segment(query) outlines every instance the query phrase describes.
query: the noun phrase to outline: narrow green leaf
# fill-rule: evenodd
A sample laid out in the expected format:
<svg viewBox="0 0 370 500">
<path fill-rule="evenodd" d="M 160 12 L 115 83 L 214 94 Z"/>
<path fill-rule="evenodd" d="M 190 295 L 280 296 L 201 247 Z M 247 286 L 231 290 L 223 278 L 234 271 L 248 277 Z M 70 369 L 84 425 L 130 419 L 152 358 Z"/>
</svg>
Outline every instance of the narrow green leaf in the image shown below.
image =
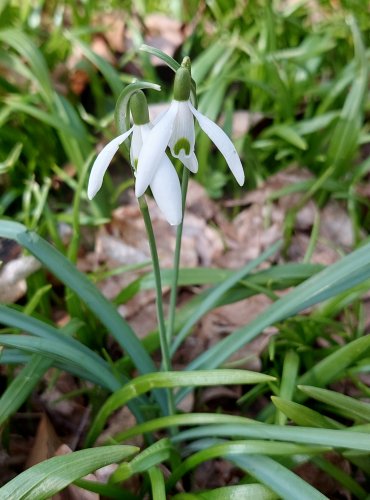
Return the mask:
<svg viewBox="0 0 370 500">
<path fill-rule="evenodd" d="M 132 475 L 148 471 L 153 467 L 168 460 L 170 453 L 173 448 L 173 446 L 169 438 L 164 438 L 147 447 L 147 448 L 137 455 L 128 463 L 120 464 L 109 480 L 114 483 L 121 482 L 129 479 Z"/>
<path fill-rule="evenodd" d="M 343 174 L 354 155 L 358 145 L 361 126 L 363 119 L 364 102 L 368 85 L 368 65 L 366 55 L 366 50 L 362 40 L 361 34 L 354 16 L 348 16 L 348 23 L 351 29 L 355 48 L 355 55 L 356 61 L 355 72 L 355 76 L 341 112 L 340 117 L 332 135 L 327 154 L 326 165 L 335 167 L 335 176 L 339 176 Z"/>
<path fill-rule="evenodd" d="M 30 468 L 16 477 L 0 489 L 0 497 L 5 499 L 29 499 L 46 500 L 70 484 L 77 479 L 86 475 L 100 468 L 112 463 L 121 461 L 139 451 L 138 447 L 130 446 L 114 446 L 116 445 L 83 450 L 66 455 L 55 457 L 42 462 Z"/>
<path fill-rule="evenodd" d="M 41 91 L 48 102 L 51 102 L 52 96 L 52 87 L 48 69 L 44 57 L 31 38 L 27 35 L 16 29 L 5 29 L 0 31 L 0 39 L 3 43 L 7 44 L 20 54 L 20 55 L 29 65 L 31 69 L 34 81 L 38 83 Z"/>
<path fill-rule="evenodd" d="M 298 476 L 271 458 L 259 455 L 250 456 L 246 455 L 244 456 L 237 456 L 229 457 L 231 461 L 270 488 L 282 498 L 288 500 L 323 500 L 328 498 L 322 494 Z"/>
<path fill-rule="evenodd" d="M 118 442 L 124 441 L 134 436 L 143 435 L 143 434 L 173 427 L 184 426 L 204 425 L 211 424 L 243 424 L 247 423 L 254 424 L 252 423 L 259 424 L 259 422 L 243 417 L 232 415 L 225 415 L 214 413 L 191 413 L 186 415 L 178 414 L 180 415 L 166 416 L 141 423 L 114 436 L 115 441 Z"/>
<path fill-rule="evenodd" d="M 20 349 L 29 352 L 43 355 L 49 359 L 56 360 L 63 363 L 66 367 L 71 366 L 77 366 L 82 373 L 86 373 L 85 378 L 90 381 L 90 373 L 93 381 L 98 378 L 101 386 L 113 391 L 120 387 L 120 382 L 116 379 L 106 363 L 102 359 L 97 356 L 98 362 L 95 357 L 95 353 L 76 341 L 74 345 L 59 339 L 44 338 L 22 335 L 0 335 L 0 345 Z"/>
<path fill-rule="evenodd" d="M 325 389 L 315 387 L 299 385 L 298 388 L 307 396 L 344 411 L 349 418 L 358 419 L 368 421 L 370 421 L 370 404 L 353 398 L 340 393 Z"/>
<path fill-rule="evenodd" d="M 179 494 L 174 496 L 172 500 L 185 500 L 190 497 L 201 500 L 276 500 L 279 498 L 277 495 L 264 485 L 256 484 L 246 484 L 244 485 L 240 485 L 230 486 L 204 491 L 198 494 L 194 494 L 188 497 L 187 494 Z"/>
<path fill-rule="evenodd" d="M 329 450 L 321 446 L 310 447 L 288 443 L 274 442 L 259 440 L 249 440 L 247 441 L 240 441 L 226 442 L 210 446 L 205 444 L 206 449 L 203 449 L 187 458 L 173 473 L 168 480 L 168 488 L 173 487 L 180 478 L 202 463 L 213 459 L 222 457 L 228 459 L 232 456 L 237 455 L 254 455 L 258 454 L 283 456 L 284 455 L 312 454 L 325 452 Z"/>
<path fill-rule="evenodd" d="M 276 266 L 249 274 L 240 284 L 244 289 L 243 299 L 258 293 L 256 287 L 266 288 L 269 291 L 278 289 L 282 289 L 299 284 L 302 281 L 310 277 L 322 269 L 322 266 L 314 264 L 301 264 L 291 263 Z M 179 286 L 204 285 L 216 285 L 231 277 L 236 272 L 232 270 L 212 268 L 184 268 L 179 270 L 179 275 L 178 282 Z M 153 289 L 155 285 L 154 277 L 153 273 L 148 273 L 135 280 L 119 293 L 115 299 L 115 303 L 120 304 L 125 302 L 142 290 Z M 163 285 L 170 285 L 172 281 L 172 269 L 162 269 L 161 274 L 161 280 Z M 221 298 L 220 302 L 225 303 L 225 299 L 231 294 L 229 293 Z M 208 290 L 205 292 L 200 292 L 207 296 L 212 290 Z"/>
<path fill-rule="evenodd" d="M 300 385 L 313 385 L 322 387 L 335 380 L 343 374 L 344 370 L 350 366 L 358 359 L 365 355 L 370 348 L 370 336 L 365 336 L 354 340 L 340 347 L 334 352 L 326 357 L 315 365 L 298 379 Z M 303 397 L 297 395 L 297 401 L 303 401 Z"/>
<path fill-rule="evenodd" d="M 292 401 L 287 401 L 278 397 L 272 396 L 271 398 L 274 405 L 291 420 L 295 423 L 301 426 L 324 428 L 339 429 L 343 428 L 344 426 L 327 417 L 324 416 L 314 410 Z"/>
<path fill-rule="evenodd" d="M 326 128 L 339 116 L 339 111 L 333 111 L 308 119 L 299 121 L 295 125 L 295 131 L 300 135 L 306 135 L 314 133 Z"/>
<path fill-rule="evenodd" d="M 141 51 L 145 52 L 157 57 L 163 61 L 175 72 L 179 69 L 180 65 L 178 62 L 168 55 L 159 49 L 145 44 L 143 44 L 139 47 Z"/>
<path fill-rule="evenodd" d="M 152 500 L 165 500 L 166 496 L 165 485 L 163 475 L 161 471 L 157 466 L 152 466 L 148 471 L 151 484 L 152 494 Z"/>
<path fill-rule="evenodd" d="M 286 355 L 284 361 L 282 376 L 280 386 L 279 394 L 282 399 L 292 399 L 295 390 L 296 382 L 299 366 L 299 357 L 295 351 L 289 350 Z M 276 422 L 279 425 L 284 425 L 286 421 L 286 417 L 284 413 L 278 412 Z"/>
<path fill-rule="evenodd" d="M 231 425 L 211 425 L 184 431 L 180 433 L 172 438 L 173 442 L 204 437 L 231 437 L 265 439 L 273 439 L 281 441 L 287 441 L 340 448 L 348 448 L 358 450 L 370 451 L 370 435 L 363 432 L 353 432 L 346 430 L 337 430 L 299 427 L 281 426 L 266 424 L 235 424 Z"/>
<path fill-rule="evenodd" d="M 276 125 L 268 129 L 264 136 L 268 136 L 275 135 L 279 137 L 297 148 L 302 150 L 306 150 L 308 146 L 306 141 L 300 136 L 296 130 L 291 127 L 287 125 Z"/>
<path fill-rule="evenodd" d="M 15 413 L 31 393 L 44 374 L 50 367 L 53 363 L 49 359 L 38 355 L 34 355 L 27 364 L 16 376 L 11 382 L 0 398 L 0 426 L 14 413 Z"/>
<path fill-rule="evenodd" d="M 258 373 L 245 370 L 201 370 L 194 372 L 162 372 L 143 375 L 126 384 L 119 390 L 110 396 L 100 410 L 91 427 L 87 437 L 87 443 L 92 444 L 96 439 L 103 428 L 109 415 L 118 408 L 128 403 L 129 401 L 150 390 L 158 388 L 169 388 L 195 386 L 205 386 L 240 384 L 250 384 L 267 382 L 274 380 L 274 377 Z"/>
<path fill-rule="evenodd" d="M 22 97 L 16 97 L 12 96 L 5 100 L 6 105 L 13 111 L 23 112 L 24 113 L 35 118 L 41 122 L 46 124 L 58 130 L 63 133 L 72 137 L 76 137 L 82 139 L 84 136 L 80 130 L 73 128 L 62 120 L 58 116 L 54 115 L 49 112 L 42 110 L 34 104 L 30 104 Z"/>
<path fill-rule="evenodd" d="M 210 71 L 225 53 L 225 44 L 219 41 L 217 43 L 213 43 L 205 50 L 200 53 L 192 63 L 192 72 L 193 76 L 197 82 L 202 82 Z"/>
</svg>

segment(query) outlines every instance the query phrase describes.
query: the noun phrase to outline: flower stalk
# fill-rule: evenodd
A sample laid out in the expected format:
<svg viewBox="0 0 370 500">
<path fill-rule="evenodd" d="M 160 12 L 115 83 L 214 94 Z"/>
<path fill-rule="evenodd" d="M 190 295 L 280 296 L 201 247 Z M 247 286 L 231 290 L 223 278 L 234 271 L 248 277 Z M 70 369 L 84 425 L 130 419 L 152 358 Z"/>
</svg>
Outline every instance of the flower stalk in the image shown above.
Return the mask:
<svg viewBox="0 0 370 500">
<path fill-rule="evenodd" d="M 171 283 L 169 307 L 169 311 L 167 325 L 167 342 L 169 346 L 171 344 L 174 333 L 175 318 L 178 293 L 178 281 L 180 264 L 182 236 L 183 230 L 183 222 L 184 216 L 180 224 L 177 228 L 176 237 L 176 241 L 173 264 L 173 270 Z M 185 214 L 185 208 L 189 177 L 189 170 L 185 168 L 183 170 L 181 186 L 182 190 L 182 208 L 183 214 Z"/>
</svg>

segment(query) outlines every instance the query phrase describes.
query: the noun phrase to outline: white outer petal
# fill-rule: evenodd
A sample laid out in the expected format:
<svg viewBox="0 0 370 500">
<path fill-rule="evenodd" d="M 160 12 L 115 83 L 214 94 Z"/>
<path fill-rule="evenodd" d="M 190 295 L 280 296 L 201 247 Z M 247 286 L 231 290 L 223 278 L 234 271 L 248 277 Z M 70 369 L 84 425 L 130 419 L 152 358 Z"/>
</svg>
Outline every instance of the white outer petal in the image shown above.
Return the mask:
<svg viewBox="0 0 370 500">
<path fill-rule="evenodd" d="M 230 139 L 222 129 L 211 120 L 195 109 L 190 102 L 188 102 L 189 108 L 196 118 L 202 130 L 206 133 L 216 146 L 224 157 L 229 167 L 236 179 L 238 183 L 242 186 L 245 180 L 245 174 L 238 154 L 233 144 Z"/>
<path fill-rule="evenodd" d="M 180 224 L 182 219 L 182 197 L 180 184 L 177 173 L 169 158 L 164 154 L 150 185 L 153 196 L 158 206 L 169 223 L 170 224 L 175 226 Z"/>
<path fill-rule="evenodd" d="M 101 187 L 103 180 L 104 175 L 113 157 L 117 151 L 120 145 L 132 132 L 134 128 L 128 129 L 128 131 L 109 142 L 102 150 L 97 157 L 93 165 L 90 175 L 88 184 L 87 195 L 90 200 L 94 197 Z"/>
<path fill-rule="evenodd" d="M 135 190 L 136 197 L 142 196 L 151 182 L 161 160 L 169 141 L 173 128 L 174 121 L 177 113 L 178 107 L 177 101 L 173 101 L 168 111 L 163 117 L 153 128 L 143 142 L 143 145 L 138 160 Z"/>
</svg>

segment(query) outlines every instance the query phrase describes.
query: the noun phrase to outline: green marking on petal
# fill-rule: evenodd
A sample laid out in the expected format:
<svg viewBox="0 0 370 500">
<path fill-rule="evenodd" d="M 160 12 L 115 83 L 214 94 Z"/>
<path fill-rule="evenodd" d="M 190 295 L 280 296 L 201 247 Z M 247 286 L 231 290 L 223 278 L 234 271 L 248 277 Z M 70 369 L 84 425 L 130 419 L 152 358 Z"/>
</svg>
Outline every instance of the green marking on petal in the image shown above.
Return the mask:
<svg viewBox="0 0 370 500">
<path fill-rule="evenodd" d="M 137 170 L 138 158 L 134 158 L 134 165 L 133 166 L 135 170 Z"/>
<path fill-rule="evenodd" d="M 190 154 L 190 145 L 189 141 L 185 138 L 180 138 L 176 143 L 174 147 L 174 151 L 175 155 L 179 155 L 179 154 L 181 150 L 184 150 L 186 156 Z"/>
</svg>

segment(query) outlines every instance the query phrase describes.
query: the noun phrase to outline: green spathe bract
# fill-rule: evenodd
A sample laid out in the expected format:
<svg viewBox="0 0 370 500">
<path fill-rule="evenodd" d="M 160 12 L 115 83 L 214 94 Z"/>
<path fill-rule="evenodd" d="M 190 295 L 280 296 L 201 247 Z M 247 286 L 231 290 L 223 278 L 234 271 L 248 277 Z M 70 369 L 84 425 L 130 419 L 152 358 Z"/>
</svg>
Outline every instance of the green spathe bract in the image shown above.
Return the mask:
<svg viewBox="0 0 370 500">
<path fill-rule="evenodd" d="M 189 100 L 190 96 L 191 84 L 191 77 L 190 73 L 188 69 L 184 67 L 180 67 L 176 72 L 174 84 L 174 99 L 178 101 L 185 101 Z"/>
<path fill-rule="evenodd" d="M 149 123 L 149 113 L 146 98 L 143 92 L 140 90 L 133 94 L 130 100 L 130 108 L 134 123 L 137 125 L 143 125 Z"/>
</svg>

